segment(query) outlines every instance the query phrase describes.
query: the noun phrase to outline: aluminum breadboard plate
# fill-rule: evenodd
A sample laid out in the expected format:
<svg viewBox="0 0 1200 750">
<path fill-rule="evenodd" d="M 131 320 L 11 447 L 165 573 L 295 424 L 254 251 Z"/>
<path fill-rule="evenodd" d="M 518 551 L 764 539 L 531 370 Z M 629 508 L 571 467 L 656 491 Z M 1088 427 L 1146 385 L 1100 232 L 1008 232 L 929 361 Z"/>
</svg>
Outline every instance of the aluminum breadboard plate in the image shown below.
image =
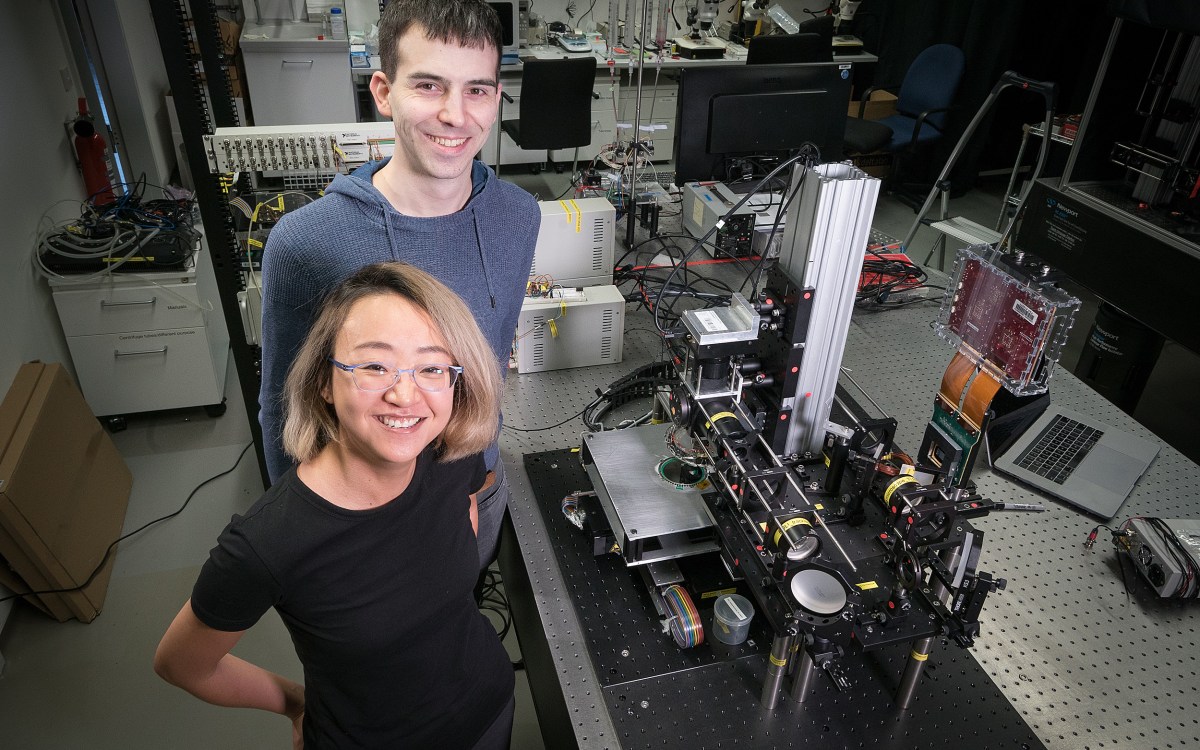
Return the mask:
<svg viewBox="0 0 1200 750">
<path fill-rule="evenodd" d="M 784 694 L 775 710 L 764 709 L 758 700 L 765 672 L 766 656 L 719 662 L 704 668 L 661 675 L 645 680 L 602 689 L 621 747 L 627 750 L 670 748 L 791 748 L 908 750 L 945 748 L 949 750 L 1029 750 L 1045 747 L 967 653 L 939 648 L 932 657 L 908 711 L 901 711 L 892 704 L 892 693 L 907 651 L 900 648 L 842 660 L 854 687 L 849 693 L 837 693 L 829 680 L 819 676 L 804 704 L 797 704 Z"/>
<path fill-rule="evenodd" d="M 577 454 L 566 449 L 524 456 L 524 462 L 539 511 L 545 522 L 550 543 L 562 571 L 563 586 L 579 616 L 587 651 L 601 686 L 615 685 L 715 663 L 716 658 L 709 647 L 680 651 L 669 634 L 663 631 L 655 609 L 637 571 L 629 569 L 618 555 L 593 556 L 591 538 L 568 522 L 561 512 L 561 500 L 568 493 L 577 490 L 590 490 L 592 486 Z M 734 658 L 765 653 L 771 642 L 761 618 L 754 618 L 749 642 L 734 652 Z M 711 605 L 697 600 L 703 619 L 711 620 Z M 679 564 L 686 568 L 689 562 L 680 559 Z"/>
<path fill-rule="evenodd" d="M 1058 750 L 1200 747 L 1196 710 L 1200 679 L 1196 603 L 1162 599 L 1103 542 L 1086 551 L 1082 543 L 1099 521 L 988 470 L 983 460 L 972 475 L 984 497 L 1002 503 L 1041 503 L 1045 513 L 995 513 L 971 522 L 987 535 L 978 565 L 1009 581 L 1008 589 L 988 598 L 981 617 L 982 634 L 972 653 L 1048 746 Z M 929 330 L 938 308 L 933 303 L 859 317 L 852 326 L 845 361 L 856 380 L 870 387 L 881 409 L 899 422 L 896 441 L 901 445 L 919 444 L 941 376 L 954 351 Z M 1200 506 L 1200 472 L 1195 464 L 1167 445 L 1127 499 L 1118 516 L 1195 517 Z M 1060 367 L 1051 380 L 1053 402 L 1151 440 L 1155 436 Z"/>
<path fill-rule="evenodd" d="M 662 629 L 659 618 L 637 572 L 626 567 L 616 555 L 593 557 L 590 537 L 571 525 L 561 513 L 561 499 L 571 491 L 591 489 L 577 452 L 558 450 L 524 456 L 524 465 L 563 578 L 563 588 L 578 616 L 587 650 L 621 748 L 815 747 L 832 748 L 1042 748 L 1040 741 L 971 656 L 952 645 L 936 646 L 909 710 L 900 712 L 891 700 L 907 655 L 907 645 L 842 659 L 838 663 L 856 686 L 848 693 L 839 693 L 828 678 L 817 678 L 804 705 L 784 697 L 773 712 L 762 708 L 759 699 L 771 637 L 761 617 L 755 617 L 749 641 L 738 648 L 707 643 L 682 651 Z M 698 603 L 705 624 L 711 624 L 711 607 Z"/>
</svg>

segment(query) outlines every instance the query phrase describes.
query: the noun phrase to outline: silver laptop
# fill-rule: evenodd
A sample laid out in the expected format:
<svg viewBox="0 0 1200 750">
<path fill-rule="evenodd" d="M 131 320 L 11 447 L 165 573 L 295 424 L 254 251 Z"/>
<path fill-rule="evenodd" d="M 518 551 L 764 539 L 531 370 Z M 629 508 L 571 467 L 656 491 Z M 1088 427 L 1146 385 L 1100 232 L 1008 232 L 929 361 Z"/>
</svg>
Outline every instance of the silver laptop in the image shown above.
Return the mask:
<svg viewBox="0 0 1200 750">
<path fill-rule="evenodd" d="M 1023 433 L 993 466 L 1001 472 L 1106 520 L 1114 517 L 1136 483 L 1159 452 L 1158 445 L 1052 403 L 1041 416 Z"/>
</svg>

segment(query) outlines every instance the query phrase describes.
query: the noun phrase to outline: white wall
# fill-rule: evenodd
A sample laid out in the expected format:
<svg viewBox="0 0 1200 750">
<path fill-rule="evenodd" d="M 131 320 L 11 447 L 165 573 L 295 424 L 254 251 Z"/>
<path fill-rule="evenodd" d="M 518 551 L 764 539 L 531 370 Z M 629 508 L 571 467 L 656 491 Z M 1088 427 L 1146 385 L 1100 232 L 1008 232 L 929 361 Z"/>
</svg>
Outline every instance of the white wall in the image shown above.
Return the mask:
<svg viewBox="0 0 1200 750">
<path fill-rule="evenodd" d="M 242 0 L 243 11 L 247 22 L 254 23 L 259 19 L 257 13 L 261 13 L 262 20 L 281 19 L 304 20 L 305 8 L 305 0 Z"/>
<path fill-rule="evenodd" d="M 110 105 L 117 114 L 116 120 L 120 132 L 127 180 L 133 183 L 144 172 L 150 185 L 166 185 L 176 163 L 165 99 L 169 86 L 155 27 L 147 0 L 88 0 L 87 4 L 95 30 L 101 61 L 106 71 L 112 98 Z"/>
<path fill-rule="evenodd" d="M 40 217 L 58 201 L 70 200 L 51 210 L 50 218 L 60 220 L 76 215 L 85 191 L 63 123 L 76 112 L 77 80 L 52 2 L 44 2 L 7 3 L 5 21 L 0 28 L 0 120 L 0 140 L 6 145 L 0 152 L 0 228 L 0 361 L 0 394 L 6 391 L 21 362 L 33 359 L 70 364 L 70 358 L 48 288 L 33 269 L 31 259 Z M 69 70 L 70 90 L 66 90 L 59 70 Z"/>
</svg>

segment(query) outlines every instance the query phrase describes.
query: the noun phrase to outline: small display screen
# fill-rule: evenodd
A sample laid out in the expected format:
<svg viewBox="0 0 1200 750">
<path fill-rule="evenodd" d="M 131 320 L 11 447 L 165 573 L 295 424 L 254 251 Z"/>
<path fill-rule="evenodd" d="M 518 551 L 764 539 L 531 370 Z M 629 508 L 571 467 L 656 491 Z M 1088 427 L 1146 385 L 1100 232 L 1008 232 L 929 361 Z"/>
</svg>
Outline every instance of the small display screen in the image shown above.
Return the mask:
<svg viewBox="0 0 1200 750">
<path fill-rule="evenodd" d="M 502 33 L 502 42 L 505 47 L 511 47 L 515 42 L 515 37 L 516 31 L 514 22 L 517 16 L 514 2 L 489 2 L 488 4 L 496 11 L 501 21 Z"/>
</svg>

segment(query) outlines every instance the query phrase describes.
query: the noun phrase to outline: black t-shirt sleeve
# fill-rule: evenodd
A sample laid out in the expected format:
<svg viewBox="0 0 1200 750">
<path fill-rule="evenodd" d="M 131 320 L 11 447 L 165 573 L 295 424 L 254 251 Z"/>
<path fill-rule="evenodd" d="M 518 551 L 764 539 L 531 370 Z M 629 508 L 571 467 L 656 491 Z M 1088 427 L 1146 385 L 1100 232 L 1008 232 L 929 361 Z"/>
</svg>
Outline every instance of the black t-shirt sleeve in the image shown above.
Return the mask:
<svg viewBox="0 0 1200 750">
<path fill-rule="evenodd" d="M 239 527 L 237 518 L 222 533 L 204 566 L 194 587 L 191 599 L 192 609 L 201 622 L 217 630 L 233 632 L 249 629 L 278 601 L 280 590 L 279 585 Z"/>
<path fill-rule="evenodd" d="M 434 472 L 446 477 L 455 477 L 460 479 L 462 484 L 457 486 L 465 487 L 468 495 L 478 493 L 486 480 L 487 470 L 483 453 L 477 453 L 454 461 L 444 462 L 440 460 L 430 469 Z"/>
<path fill-rule="evenodd" d="M 478 492 L 486 480 L 487 471 L 483 454 L 482 453 L 463 459 L 469 468 L 469 474 L 470 480 L 467 485 L 469 489 L 469 494 L 474 494 Z"/>
</svg>

